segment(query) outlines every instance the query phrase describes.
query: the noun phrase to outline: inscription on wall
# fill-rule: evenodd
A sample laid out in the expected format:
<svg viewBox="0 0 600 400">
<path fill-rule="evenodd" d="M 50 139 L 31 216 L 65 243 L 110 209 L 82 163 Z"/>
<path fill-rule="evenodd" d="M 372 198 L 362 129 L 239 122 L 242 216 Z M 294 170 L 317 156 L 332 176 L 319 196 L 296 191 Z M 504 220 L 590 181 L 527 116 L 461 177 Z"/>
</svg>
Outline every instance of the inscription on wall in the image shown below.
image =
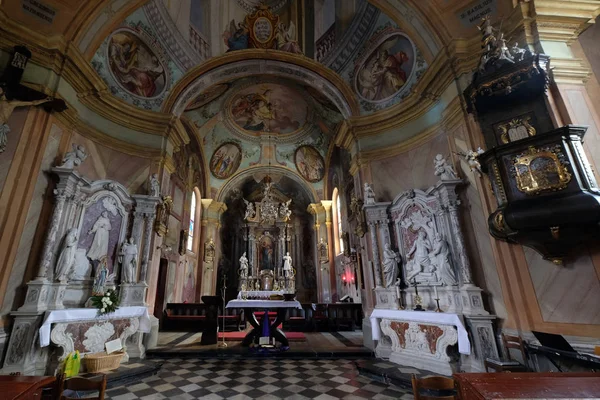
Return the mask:
<svg viewBox="0 0 600 400">
<path fill-rule="evenodd" d="M 49 6 L 36 0 L 22 0 L 22 9 L 27 13 L 34 16 L 43 21 L 47 23 L 52 24 L 54 19 L 56 15 L 56 10 Z"/>
<path fill-rule="evenodd" d="M 464 27 L 471 27 L 479 24 L 484 16 L 489 15 L 493 18 L 497 12 L 497 0 L 479 0 L 469 4 L 467 7 L 466 7 L 458 11 L 456 15 L 460 20 Z"/>
</svg>

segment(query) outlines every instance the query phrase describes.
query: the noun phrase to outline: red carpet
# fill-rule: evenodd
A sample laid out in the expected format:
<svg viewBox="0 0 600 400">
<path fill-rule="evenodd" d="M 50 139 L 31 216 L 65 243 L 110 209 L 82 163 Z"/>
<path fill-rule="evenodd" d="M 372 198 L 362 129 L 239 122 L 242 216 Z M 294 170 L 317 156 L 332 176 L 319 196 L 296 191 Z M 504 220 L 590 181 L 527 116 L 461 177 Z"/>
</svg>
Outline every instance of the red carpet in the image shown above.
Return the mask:
<svg viewBox="0 0 600 400">
<path fill-rule="evenodd" d="M 245 336 L 247 332 L 235 331 L 237 332 L 219 332 L 218 337 L 220 339 L 222 339 L 224 334 L 226 340 L 238 341 L 242 341 Z M 285 332 L 286 336 L 290 342 L 299 342 L 306 341 L 306 338 L 303 332 Z"/>
</svg>

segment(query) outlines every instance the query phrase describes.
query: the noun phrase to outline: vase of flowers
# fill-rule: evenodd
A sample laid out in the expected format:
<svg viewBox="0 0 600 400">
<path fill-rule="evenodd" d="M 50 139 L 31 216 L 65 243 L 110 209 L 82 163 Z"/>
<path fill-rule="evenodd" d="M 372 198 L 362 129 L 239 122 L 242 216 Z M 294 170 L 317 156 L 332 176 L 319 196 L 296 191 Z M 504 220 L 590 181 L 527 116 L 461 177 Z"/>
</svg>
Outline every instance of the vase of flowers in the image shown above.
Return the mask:
<svg viewBox="0 0 600 400">
<path fill-rule="evenodd" d="M 118 309 L 119 301 L 116 291 L 108 289 L 103 295 L 97 295 L 91 297 L 92 305 L 98 309 L 98 315 L 103 315 L 114 312 Z"/>
</svg>

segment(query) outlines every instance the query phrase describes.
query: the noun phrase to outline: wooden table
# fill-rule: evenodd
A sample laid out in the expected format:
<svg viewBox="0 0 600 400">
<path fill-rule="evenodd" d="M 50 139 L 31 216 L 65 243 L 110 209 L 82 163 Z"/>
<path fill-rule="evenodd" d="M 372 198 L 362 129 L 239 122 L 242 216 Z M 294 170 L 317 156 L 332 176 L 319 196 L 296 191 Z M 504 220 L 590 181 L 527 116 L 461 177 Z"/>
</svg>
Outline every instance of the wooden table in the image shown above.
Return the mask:
<svg viewBox="0 0 600 400">
<path fill-rule="evenodd" d="M 42 398 L 42 390 L 54 384 L 57 379 L 53 376 L 12 376 L 0 375 L 0 398 L 7 400 L 38 400 Z"/>
<path fill-rule="evenodd" d="M 555 399 L 600 398 L 600 373 L 458 373 L 454 375 L 459 395 L 462 400 L 522 399 Z"/>
</svg>

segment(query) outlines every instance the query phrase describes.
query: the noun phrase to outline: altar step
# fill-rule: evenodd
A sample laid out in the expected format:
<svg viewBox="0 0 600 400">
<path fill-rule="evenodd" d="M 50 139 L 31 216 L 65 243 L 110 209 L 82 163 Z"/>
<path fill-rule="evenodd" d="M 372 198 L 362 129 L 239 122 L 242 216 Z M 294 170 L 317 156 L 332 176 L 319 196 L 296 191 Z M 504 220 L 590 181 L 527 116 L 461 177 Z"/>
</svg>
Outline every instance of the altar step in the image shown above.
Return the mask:
<svg viewBox="0 0 600 400">
<path fill-rule="evenodd" d="M 416 368 L 400 365 L 380 359 L 369 359 L 367 360 L 358 360 L 354 363 L 360 375 L 364 376 L 367 378 L 387 384 L 391 384 L 399 387 L 408 389 L 412 388 L 412 375 L 415 374 L 419 378 L 424 378 L 430 376 L 435 376 L 440 375 L 429 371 L 416 369 Z"/>
<path fill-rule="evenodd" d="M 158 373 L 162 366 L 162 362 L 153 361 L 144 359 L 146 360 L 131 360 L 130 362 L 123 364 L 117 369 L 106 373 L 107 377 L 107 389 L 124 386 L 130 386 L 139 382 L 142 380 Z M 86 373 L 81 375 L 85 377 Z"/>
<path fill-rule="evenodd" d="M 169 348 L 146 350 L 146 357 L 151 360 L 160 359 L 169 359 L 173 358 L 190 359 L 260 359 L 268 358 L 289 359 L 349 359 L 353 360 L 360 359 L 371 359 L 375 357 L 374 352 L 365 348 L 361 348 L 335 351 L 329 350 L 293 350 L 294 343 L 291 343 L 292 348 L 283 352 L 272 352 L 266 353 L 251 351 L 250 349 L 239 346 L 234 346 L 223 349 L 214 349 L 216 348 L 202 350 L 194 349 L 181 349 Z"/>
</svg>

